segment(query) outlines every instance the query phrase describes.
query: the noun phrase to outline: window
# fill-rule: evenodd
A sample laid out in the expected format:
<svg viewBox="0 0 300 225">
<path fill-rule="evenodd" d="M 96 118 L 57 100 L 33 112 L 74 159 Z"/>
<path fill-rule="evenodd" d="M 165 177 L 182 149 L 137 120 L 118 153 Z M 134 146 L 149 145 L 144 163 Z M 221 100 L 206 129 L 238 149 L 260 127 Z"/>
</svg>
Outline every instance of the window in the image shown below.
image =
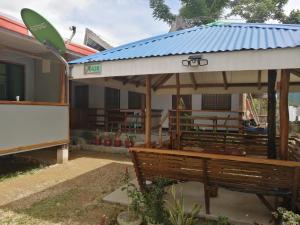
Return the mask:
<svg viewBox="0 0 300 225">
<path fill-rule="evenodd" d="M 202 97 L 202 110 L 231 110 L 231 95 L 229 94 L 203 94 Z"/>
<path fill-rule="evenodd" d="M 184 105 L 184 109 L 189 110 L 193 109 L 192 108 L 192 95 L 181 95 L 180 97 L 183 101 Z M 172 95 L 172 109 L 177 109 L 177 97 L 176 95 Z"/>
<path fill-rule="evenodd" d="M 0 100 L 2 100 L 15 101 L 17 96 L 19 96 L 20 101 L 24 100 L 25 96 L 24 97 L 25 87 L 24 70 L 24 66 L 15 64 L 7 63 L 0 62 Z"/>
<path fill-rule="evenodd" d="M 121 90 L 117 89 L 106 87 L 105 90 L 105 108 L 108 109 L 119 109 L 120 107 L 120 91 Z"/>
<path fill-rule="evenodd" d="M 141 109 L 145 108 L 145 95 L 140 93 L 134 92 L 129 91 L 128 94 L 128 109 Z"/>
</svg>

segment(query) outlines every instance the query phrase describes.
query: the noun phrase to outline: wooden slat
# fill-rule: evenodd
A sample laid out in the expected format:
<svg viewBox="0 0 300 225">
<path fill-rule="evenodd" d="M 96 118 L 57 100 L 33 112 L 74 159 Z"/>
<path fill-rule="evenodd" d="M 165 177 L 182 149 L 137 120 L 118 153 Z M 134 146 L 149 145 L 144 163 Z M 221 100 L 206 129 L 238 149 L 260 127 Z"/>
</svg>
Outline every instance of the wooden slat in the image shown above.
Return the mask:
<svg viewBox="0 0 300 225">
<path fill-rule="evenodd" d="M 165 150 L 133 147 L 129 150 L 132 154 L 136 154 L 134 161 L 135 167 L 138 171 L 137 176 L 147 180 L 153 181 L 157 178 L 162 177 L 180 181 L 195 181 L 204 183 L 206 213 L 210 213 L 209 206 L 209 187 L 216 186 L 227 188 L 231 190 L 251 193 L 256 194 L 266 207 L 273 211 L 273 206 L 263 197 L 266 195 L 281 196 L 292 200 L 292 206 L 294 207 L 299 194 L 300 182 L 300 163 L 298 162 L 251 158 L 232 156 L 208 154 L 193 152 Z"/>
</svg>

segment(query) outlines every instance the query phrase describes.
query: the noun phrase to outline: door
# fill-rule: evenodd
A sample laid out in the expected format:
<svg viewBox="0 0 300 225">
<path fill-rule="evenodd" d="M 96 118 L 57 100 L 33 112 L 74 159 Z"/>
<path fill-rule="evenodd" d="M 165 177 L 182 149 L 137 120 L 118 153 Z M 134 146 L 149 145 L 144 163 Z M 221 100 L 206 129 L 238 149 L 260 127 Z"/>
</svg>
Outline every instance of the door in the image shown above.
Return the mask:
<svg viewBox="0 0 300 225">
<path fill-rule="evenodd" d="M 118 89 L 106 87 L 105 90 L 105 108 L 106 110 L 113 109 L 120 109 L 120 90 Z"/>
<path fill-rule="evenodd" d="M 82 85 L 78 86 L 75 86 L 75 108 L 80 109 L 88 109 L 89 105 L 89 86 L 87 85 Z"/>
</svg>

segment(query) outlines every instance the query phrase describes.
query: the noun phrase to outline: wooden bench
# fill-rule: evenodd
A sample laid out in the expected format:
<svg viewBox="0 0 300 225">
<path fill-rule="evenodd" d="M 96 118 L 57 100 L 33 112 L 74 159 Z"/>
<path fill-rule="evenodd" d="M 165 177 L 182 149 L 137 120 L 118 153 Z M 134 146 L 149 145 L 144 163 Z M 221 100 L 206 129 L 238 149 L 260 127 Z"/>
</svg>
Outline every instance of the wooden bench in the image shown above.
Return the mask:
<svg viewBox="0 0 300 225">
<path fill-rule="evenodd" d="M 238 150 L 246 152 L 246 155 L 266 156 L 268 149 L 267 142 L 268 144 L 268 139 L 266 135 L 239 134 L 239 133 L 214 132 L 194 132 L 182 131 L 181 133 L 180 144 L 182 148 L 195 147 L 200 147 L 204 149 L 225 150 L 223 151 L 229 150 L 227 151 L 234 150 Z M 279 145 L 277 140 L 277 149 L 279 149 Z"/>
<path fill-rule="evenodd" d="M 300 163 L 298 162 L 251 158 L 235 156 L 231 156 L 193 152 L 172 150 L 148 149 L 146 148 L 134 147 L 130 149 L 136 173 L 139 184 L 142 190 L 145 190 L 146 180 L 152 181 L 158 178 L 166 178 L 178 181 L 194 181 L 204 183 L 206 213 L 210 214 L 210 208 L 209 191 L 210 187 L 223 187 L 231 190 L 256 194 L 259 198 L 269 210 L 274 211 L 274 207 L 268 202 L 264 196 L 273 196 L 282 197 L 290 201 L 289 207 L 295 209 L 297 199 L 299 198 L 300 180 Z"/>
</svg>

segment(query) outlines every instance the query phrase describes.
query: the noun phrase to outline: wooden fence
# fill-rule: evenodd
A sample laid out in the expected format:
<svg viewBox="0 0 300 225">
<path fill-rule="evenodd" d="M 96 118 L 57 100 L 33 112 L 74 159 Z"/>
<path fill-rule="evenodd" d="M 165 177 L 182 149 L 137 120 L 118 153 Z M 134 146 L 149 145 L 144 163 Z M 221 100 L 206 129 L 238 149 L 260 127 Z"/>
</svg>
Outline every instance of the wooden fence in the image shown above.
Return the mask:
<svg viewBox="0 0 300 225">
<path fill-rule="evenodd" d="M 233 111 L 225 112 L 219 112 L 203 110 L 179 110 L 180 120 L 179 118 L 180 123 L 179 125 L 181 131 L 192 131 L 190 132 L 197 131 L 205 130 L 222 131 L 228 131 L 243 132 L 243 126 L 242 113 Z M 171 132 L 176 131 L 176 110 L 169 110 L 169 129 Z"/>
<path fill-rule="evenodd" d="M 117 131 L 121 130 L 123 132 L 136 132 L 143 133 L 145 128 L 145 115 L 144 110 L 118 109 L 112 109 L 106 110 L 102 108 L 82 109 L 74 109 L 70 109 L 71 129 L 98 129 L 108 131 Z M 152 109 L 152 129 L 158 129 L 159 127 L 162 110 Z"/>
</svg>

